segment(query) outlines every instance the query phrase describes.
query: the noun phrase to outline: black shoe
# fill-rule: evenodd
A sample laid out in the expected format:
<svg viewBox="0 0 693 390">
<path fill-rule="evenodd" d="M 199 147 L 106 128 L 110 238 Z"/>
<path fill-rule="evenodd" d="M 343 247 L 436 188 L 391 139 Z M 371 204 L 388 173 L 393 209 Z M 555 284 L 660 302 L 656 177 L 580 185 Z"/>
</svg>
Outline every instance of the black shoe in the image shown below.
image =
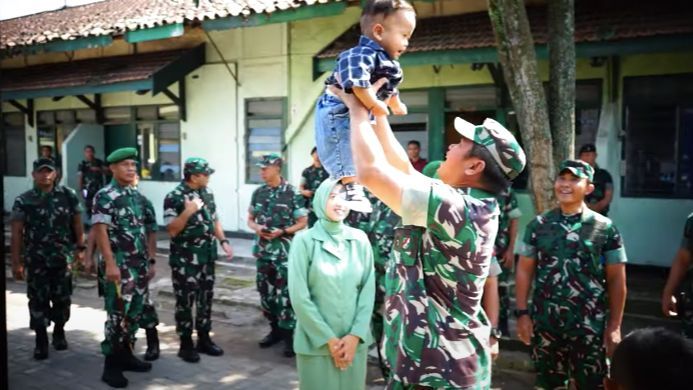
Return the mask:
<svg viewBox="0 0 693 390">
<path fill-rule="evenodd" d="M 285 357 L 295 357 L 295 353 L 293 347 L 293 330 L 283 330 L 284 336 L 284 349 L 283 353 Z"/>
<path fill-rule="evenodd" d="M 349 183 L 344 186 L 345 197 L 350 209 L 359 212 L 364 213 L 368 213 L 372 212 L 372 206 L 369 200 L 366 196 L 364 190 L 362 186 L 354 183 Z"/>
<path fill-rule="evenodd" d="M 271 330 L 259 343 L 260 348 L 268 348 L 282 341 L 283 337 L 281 331 L 278 327 L 276 323 L 271 323 Z"/>
<path fill-rule="evenodd" d="M 52 337 L 53 338 L 52 343 L 55 349 L 59 351 L 68 349 L 68 345 L 66 340 L 65 333 L 63 325 L 59 325 L 55 324 L 53 332 Z"/>
<path fill-rule="evenodd" d="M 224 353 L 224 351 L 212 341 L 210 337 L 208 332 L 198 332 L 197 351 L 212 356 L 222 356 Z"/>
<path fill-rule="evenodd" d="M 186 337 L 181 337 L 181 342 L 179 351 L 178 356 L 187 362 L 194 363 L 199 362 L 200 358 L 198 352 L 194 349 L 192 339 L 190 335 Z"/>
<path fill-rule="evenodd" d="M 105 358 L 103 374 L 101 379 L 110 386 L 116 388 L 123 388 L 127 386 L 128 382 L 127 378 L 123 376 L 123 371 L 119 363 L 116 355 L 110 355 Z"/>
<path fill-rule="evenodd" d="M 123 350 L 121 352 L 121 365 L 122 371 L 147 372 L 151 371 L 152 365 L 151 363 L 145 362 L 139 359 L 133 354 L 132 347 L 127 341 L 123 346 Z"/>
<path fill-rule="evenodd" d="M 48 356 L 48 340 L 47 331 L 45 327 L 40 327 L 35 329 L 36 337 L 35 349 L 33 355 L 35 360 L 45 360 Z"/>
<path fill-rule="evenodd" d="M 153 361 L 159 359 L 160 349 L 157 329 L 153 328 L 151 329 L 146 329 L 147 348 L 144 357 L 145 361 Z"/>
</svg>

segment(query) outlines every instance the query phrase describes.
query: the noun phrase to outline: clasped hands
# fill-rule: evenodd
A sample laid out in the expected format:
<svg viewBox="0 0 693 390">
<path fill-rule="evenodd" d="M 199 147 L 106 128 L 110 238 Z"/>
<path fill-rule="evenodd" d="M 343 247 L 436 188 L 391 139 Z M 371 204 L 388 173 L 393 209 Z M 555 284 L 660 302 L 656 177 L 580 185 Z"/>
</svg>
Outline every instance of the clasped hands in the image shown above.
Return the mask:
<svg viewBox="0 0 693 390">
<path fill-rule="evenodd" d="M 328 348 L 334 364 L 339 369 L 343 371 L 352 365 L 356 350 L 360 341 L 359 337 L 352 335 L 347 335 L 340 339 L 336 337 L 328 340 Z"/>
</svg>

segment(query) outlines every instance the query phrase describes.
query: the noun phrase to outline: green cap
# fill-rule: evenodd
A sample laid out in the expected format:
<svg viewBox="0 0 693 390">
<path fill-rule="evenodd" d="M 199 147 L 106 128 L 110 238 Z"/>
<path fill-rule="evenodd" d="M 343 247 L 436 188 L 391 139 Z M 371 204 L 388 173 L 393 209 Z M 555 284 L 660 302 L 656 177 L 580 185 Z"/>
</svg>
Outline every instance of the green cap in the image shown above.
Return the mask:
<svg viewBox="0 0 693 390">
<path fill-rule="evenodd" d="M 36 172 L 42 169 L 43 168 L 48 168 L 54 171 L 56 170 L 56 166 L 54 160 L 49 158 L 40 158 L 33 162 L 33 171 Z"/>
<path fill-rule="evenodd" d="M 273 165 L 279 166 L 281 167 L 283 163 L 282 157 L 279 154 L 275 153 L 271 153 L 269 154 L 263 155 L 261 161 L 256 164 L 258 167 L 262 167 L 262 168 Z"/>
<path fill-rule="evenodd" d="M 565 171 L 569 171 L 570 172 L 577 177 L 589 180 L 591 183 L 593 180 L 594 171 L 593 167 L 586 162 L 581 160 L 564 160 L 559 167 L 559 174 Z"/>
<path fill-rule="evenodd" d="M 185 160 L 184 169 L 184 174 L 200 174 L 200 173 L 209 175 L 214 173 L 216 171 L 210 167 L 208 161 L 205 159 L 196 157 L 192 157 Z"/>
<path fill-rule="evenodd" d="M 128 159 L 137 160 L 138 153 L 136 148 L 127 147 L 125 148 L 121 148 L 116 150 L 109 154 L 106 160 L 110 164 L 115 164 Z"/>
<path fill-rule="evenodd" d="M 526 166 L 526 156 L 516 139 L 508 130 L 495 120 L 489 118 L 485 119 L 482 125 L 476 126 L 458 117 L 454 121 L 455 130 L 464 137 L 479 145 L 484 146 L 491 154 L 505 175 L 511 180 L 516 178 Z"/>
<path fill-rule="evenodd" d="M 437 161 L 433 161 L 429 162 L 423 169 L 421 173 L 430 178 L 438 178 L 437 171 L 443 161 L 439 160 L 435 160 Z"/>
</svg>

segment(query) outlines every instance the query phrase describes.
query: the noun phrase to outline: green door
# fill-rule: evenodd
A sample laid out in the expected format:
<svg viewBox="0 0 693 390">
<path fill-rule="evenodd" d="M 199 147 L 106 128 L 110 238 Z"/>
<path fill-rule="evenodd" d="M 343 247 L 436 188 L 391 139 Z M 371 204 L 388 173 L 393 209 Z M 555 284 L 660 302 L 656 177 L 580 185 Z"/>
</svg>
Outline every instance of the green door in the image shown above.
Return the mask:
<svg viewBox="0 0 693 390">
<path fill-rule="evenodd" d="M 133 147 L 137 148 L 137 144 L 136 129 L 134 125 L 128 124 L 123 124 L 121 125 L 108 125 L 104 127 L 105 135 L 105 156 L 108 156 L 112 152 L 117 149 L 125 147 Z"/>
</svg>

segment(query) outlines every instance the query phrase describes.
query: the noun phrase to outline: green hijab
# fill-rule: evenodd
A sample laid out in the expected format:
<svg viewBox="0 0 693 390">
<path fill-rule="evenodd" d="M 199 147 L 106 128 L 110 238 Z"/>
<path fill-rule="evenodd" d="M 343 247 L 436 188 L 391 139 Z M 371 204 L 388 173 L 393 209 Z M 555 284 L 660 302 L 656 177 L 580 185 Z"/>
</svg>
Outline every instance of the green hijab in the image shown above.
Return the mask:
<svg viewBox="0 0 693 390">
<path fill-rule="evenodd" d="M 326 205 L 330 195 L 335 186 L 339 184 L 338 180 L 328 178 L 322 182 L 320 186 L 316 190 L 313 201 L 313 208 L 315 213 L 318 218 L 318 223 L 315 224 L 314 228 L 323 230 L 330 236 L 336 240 L 342 239 L 343 221 L 333 221 L 328 218 L 326 212 Z"/>
</svg>

